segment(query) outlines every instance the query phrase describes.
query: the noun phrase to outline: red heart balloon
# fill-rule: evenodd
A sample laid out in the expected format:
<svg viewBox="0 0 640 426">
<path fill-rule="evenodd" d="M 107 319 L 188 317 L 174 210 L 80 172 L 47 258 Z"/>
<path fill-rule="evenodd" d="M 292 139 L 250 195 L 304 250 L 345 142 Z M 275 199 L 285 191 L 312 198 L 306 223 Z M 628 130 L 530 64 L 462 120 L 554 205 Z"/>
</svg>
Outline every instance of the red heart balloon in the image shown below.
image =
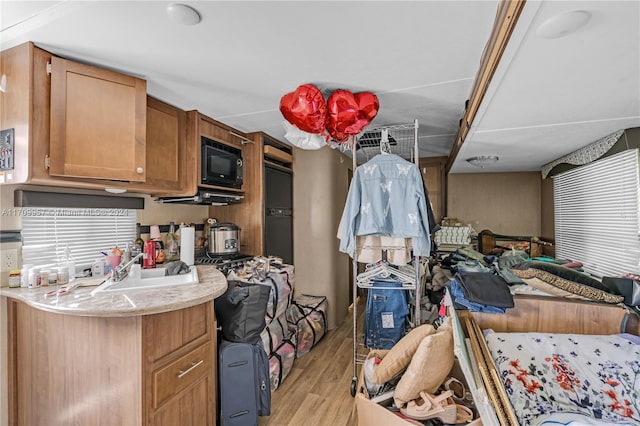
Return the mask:
<svg viewBox="0 0 640 426">
<path fill-rule="evenodd" d="M 377 114 L 379 107 L 379 102 L 377 96 L 370 92 L 363 92 L 354 94 L 347 90 L 336 90 L 330 96 L 327 102 L 328 112 L 327 129 L 330 135 L 336 140 L 340 141 L 336 136 L 346 139 L 350 136 L 359 134 L 373 119 Z"/>
<path fill-rule="evenodd" d="M 351 136 L 351 135 L 341 132 L 338 131 L 334 128 L 329 128 L 328 126 L 327 130 L 329 134 L 334 141 L 341 142 L 346 142 Z"/>
<path fill-rule="evenodd" d="M 280 99 L 280 110 L 287 121 L 305 132 L 316 134 L 323 133 L 326 123 L 326 104 L 321 92 L 317 87 L 311 84 L 305 84 L 298 87 L 294 92 L 286 94 Z"/>
</svg>

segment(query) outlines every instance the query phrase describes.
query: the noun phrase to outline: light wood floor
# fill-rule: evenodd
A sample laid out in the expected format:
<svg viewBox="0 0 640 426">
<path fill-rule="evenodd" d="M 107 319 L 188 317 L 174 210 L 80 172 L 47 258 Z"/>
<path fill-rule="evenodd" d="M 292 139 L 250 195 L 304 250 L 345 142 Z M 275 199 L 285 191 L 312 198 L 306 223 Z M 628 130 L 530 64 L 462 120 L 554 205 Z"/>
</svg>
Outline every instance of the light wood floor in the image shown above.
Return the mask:
<svg viewBox="0 0 640 426">
<path fill-rule="evenodd" d="M 357 419 L 354 407 L 354 398 L 349 394 L 353 375 L 353 315 L 349 314 L 340 326 L 328 332 L 310 352 L 295 360 L 292 370 L 279 387 L 272 394 L 271 417 L 260 417 L 259 426 L 278 426 L 283 425 L 328 426 L 357 425 Z M 363 324 L 359 318 L 358 329 Z"/>
</svg>

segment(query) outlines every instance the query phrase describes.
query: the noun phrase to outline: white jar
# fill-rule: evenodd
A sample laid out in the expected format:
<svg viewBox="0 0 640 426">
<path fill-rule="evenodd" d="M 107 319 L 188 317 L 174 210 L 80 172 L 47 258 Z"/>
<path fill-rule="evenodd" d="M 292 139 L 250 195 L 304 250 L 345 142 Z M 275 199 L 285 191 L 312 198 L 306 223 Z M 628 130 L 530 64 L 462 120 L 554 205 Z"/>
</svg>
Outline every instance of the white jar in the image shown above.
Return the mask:
<svg viewBox="0 0 640 426">
<path fill-rule="evenodd" d="M 105 264 L 103 260 L 101 259 L 96 259 L 92 265 L 92 276 L 97 277 L 99 277 L 104 276 L 105 272 Z"/>
<path fill-rule="evenodd" d="M 40 278 L 41 286 L 48 286 L 49 284 L 49 277 L 50 271 L 46 269 L 40 271 Z"/>
<path fill-rule="evenodd" d="M 57 284 L 58 275 L 57 274 L 57 269 L 54 269 L 50 271 L 49 276 L 49 286 L 56 286 Z"/>
<path fill-rule="evenodd" d="M 58 284 L 60 285 L 64 285 L 69 283 L 69 270 L 67 266 L 62 266 L 58 268 Z"/>
</svg>

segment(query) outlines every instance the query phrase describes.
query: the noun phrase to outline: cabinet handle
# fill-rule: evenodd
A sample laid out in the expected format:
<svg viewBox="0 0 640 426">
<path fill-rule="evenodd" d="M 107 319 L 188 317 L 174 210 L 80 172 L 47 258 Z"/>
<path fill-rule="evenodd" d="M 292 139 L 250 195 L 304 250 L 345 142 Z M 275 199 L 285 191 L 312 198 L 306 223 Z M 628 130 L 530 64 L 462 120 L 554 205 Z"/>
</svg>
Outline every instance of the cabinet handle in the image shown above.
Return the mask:
<svg viewBox="0 0 640 426">
<path fill-rule="evenodd" d="M 179 371 L 177 378 L 181 378 L 190 372 L 198 366 L 202 364 L 204 361 L 205 360 L 200 360 L 200 361 L 196 363 L 192 363 L 192 365 L 187 369 L 183 371 Z"/>
<path fill-rule="evenodd" d="M 142 167 L 138 167 L 136 170 L 136 173 L 141 174 L 145 171 L 144 170 Z"/>
</svg>

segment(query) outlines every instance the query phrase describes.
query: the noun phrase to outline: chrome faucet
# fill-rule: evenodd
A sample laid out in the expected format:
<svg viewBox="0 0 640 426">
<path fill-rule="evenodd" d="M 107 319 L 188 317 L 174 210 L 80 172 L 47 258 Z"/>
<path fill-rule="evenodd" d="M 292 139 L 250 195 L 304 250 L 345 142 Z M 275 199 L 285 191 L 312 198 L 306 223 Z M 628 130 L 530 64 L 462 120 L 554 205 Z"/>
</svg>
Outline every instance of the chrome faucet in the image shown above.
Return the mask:
<svg viewBox="0 0 640 426">
<path fill-rule="evenodd" d="M 130 266 L 136 263 L 138 259 L 142 258 L 146 258 L 147 254 L 143 252 L 138 254 L 126 263 L 118 265 L 113 271 L 111 277 L 111 282 L 117 282 L 121 281 L 126 278 L 129 272 Z"/>
</svg>

